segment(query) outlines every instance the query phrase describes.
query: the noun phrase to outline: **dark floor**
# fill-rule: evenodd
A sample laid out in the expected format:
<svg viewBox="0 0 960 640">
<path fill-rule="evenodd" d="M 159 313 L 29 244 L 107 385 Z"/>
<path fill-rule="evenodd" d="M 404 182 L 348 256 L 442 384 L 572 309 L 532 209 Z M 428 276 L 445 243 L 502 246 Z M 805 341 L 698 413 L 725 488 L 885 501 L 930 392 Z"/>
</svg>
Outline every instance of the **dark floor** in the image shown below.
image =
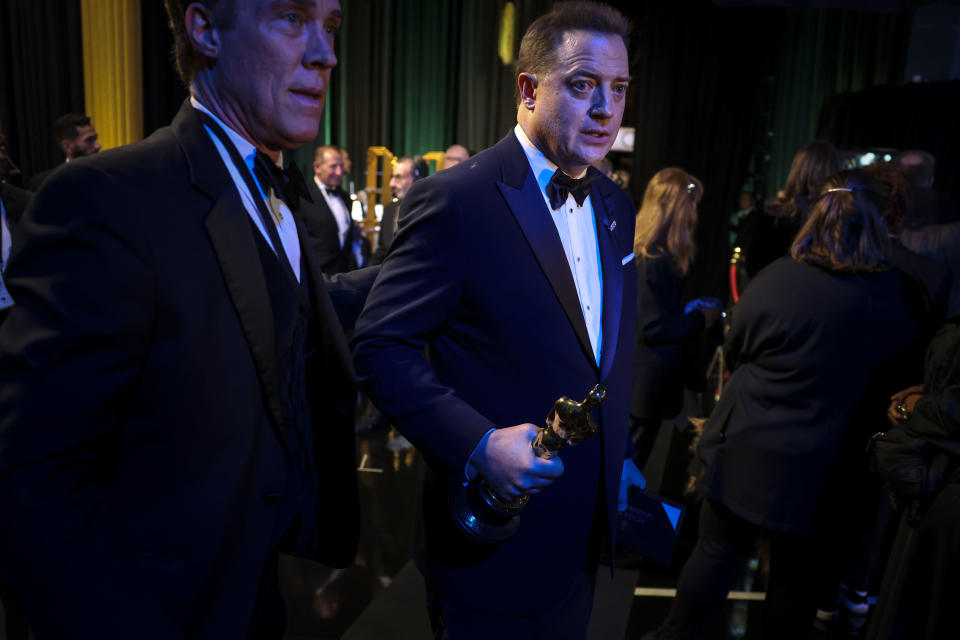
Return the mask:
<svg viewBox="0 0 960 640">
<path fill-rule="evenodd" d="M 344 571 L 333 571 L 315 564 L 286 557 L 281 567 L 281 578 L 289 612 L 287 640 L 339 638 L 346 640 L 381 640 L 431 637 L 423 607 L 423 582 L 410 561 L 420 457 L 392 430 L 381 429 L 360 437 L 360 464 L 361 497 L 364 521 L 360 552 L 356 563 Z M 671 568 L 642 560 L 625 569 L 618 569 L 613 581 L 601 570 L 591 629 L 590 639 L 638 638 L 658 625 L 668 613 L 673 598 L 648 589 L 673 589 L 681 565 L 695 538 L 696 518 L 687 515 Z M 729 600 L 726 612 L 711 621 L 700 638 L 704 640 L 761 638 L 759 618 L 761 603 L 757 600 Z M 652 488 L 665 494 L 681 490 L 664 479 L 667 459 L 677 455 L 677 447 L 685 446 L 669 433 L 661 435 L 646 472 Z M 840 620 L 833 624 L 834 629 L 811 630 L 811 640 L 855 637 L 864 620 Z M 747 597 L 761 597 L 763 582 L 755 567 L 747 571 L 737 589 L 755 592 Z"/>
<path fill-rule="evenodd" d="M 377 640 L 430 638 L 424 607 L 423 582 L 410 560 L 421 461 L 414 449 L 394 431 L 381 427 L 359 437 L 359 474 L 363 521 L 360 549 L 356 562 L 344 571 L 289 557 L 281 557 L 281 584 L 288 609 L 287 640 L 342 638 L 349 640 Z M 688 511 L 670 568 L 650 561 L 627 561 L 611 579 L 608 571 L 600 570 L 589 639 L 638 638 L 658 625 L 668 613 L 673 598 L 648 589 L 673 589 L 681 565 L 695 538 L 696 516 Z M 700 638 L 707 640 L 761 638 L 759 600 L 730 600 L 726 611 L 709 624 Z M 683 489 L 677 481 L 671 486 L 667 468 L 675 468 L 686 444 L 664 428 L 645 471 L 651 489 L 672 498 Z M 848 632 L 849 622 L 841 620 L 833 631 L 811 631 L 811 640 L 856 637 Z M 737 589 L 757 592 L 764 587 L 756 569 L 747 572 Z M 0 623 L 0 640 L 7 638 Z"/>
</svg>

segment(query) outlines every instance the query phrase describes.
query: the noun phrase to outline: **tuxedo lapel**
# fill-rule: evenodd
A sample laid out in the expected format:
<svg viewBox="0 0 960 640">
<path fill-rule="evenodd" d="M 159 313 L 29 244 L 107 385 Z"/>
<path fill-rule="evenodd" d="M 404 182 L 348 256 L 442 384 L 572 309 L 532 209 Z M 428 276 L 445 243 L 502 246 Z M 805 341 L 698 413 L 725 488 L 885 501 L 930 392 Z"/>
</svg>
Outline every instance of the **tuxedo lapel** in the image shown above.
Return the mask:
<svg viewBox="0 0 960 640">
<path fill-rule="evenodd" d="M 600 362 L 601 380 L 605 380 L 609 373 L 616 353 L 622 313 L 623 297 L 623 276 L 622 253 L 617 233 L 613 194 L 605 193 L 596 182 L 591 191 L 591 199 L 594 210 L 603 284 L 602 339 Z"/>
<path fill-rule="evenodd" d="M 285 442 L 281 395 L 275 344 L 275 332 L 270 299 L 265 277 L 261 266 L 249 217 L 232 180 L 193 107 L 186 101 L 173 123 L 173 129 L 187 158 L 192 186 L 212 198 L 214 203 L 205 220 L 205 226 L 221 268 L 227 290 L 237 314 L 253 358 L 268 410 L 282 441 Z"/>
<path fill-rule="evenodd" d="M 500 158 L 504 180 L 498 186 L 539 264 L 573 327 L 582 347 L 592 363 L 596 362 L 573 277 L 560 238 L 522 148 L 514 133 L 510 132 L 495 148 Z"/>
</svg>

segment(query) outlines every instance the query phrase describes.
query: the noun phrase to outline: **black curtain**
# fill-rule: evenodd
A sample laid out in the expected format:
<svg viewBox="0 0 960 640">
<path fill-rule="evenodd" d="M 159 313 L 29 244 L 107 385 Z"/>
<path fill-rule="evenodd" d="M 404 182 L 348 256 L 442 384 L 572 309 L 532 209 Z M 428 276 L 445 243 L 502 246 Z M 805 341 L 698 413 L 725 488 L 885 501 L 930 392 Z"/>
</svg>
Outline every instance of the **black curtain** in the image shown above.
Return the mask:
<svg viewBox="0 0 960 640">
<path fill-rule="evenodd" d="M 632 70 L 634 77 L 636 136 L 630 187 L 635 201 L 640 202 L 648 180 L 660 169 L 677 165 L 699 178 L 705 186 L 696 235 L 697 249 L 695 262 L 687 279 L 687 296 L 710 294 L 725 299 L 729 214 L 736 210 L 737 197 L 745 181 L 752 154 L 763 137 L 762 117 L 768 97 L 768 79 L 773 71 L 777 39 L 778 10 L 720 8 L 706 2 L 646 3 L 633 11 L 636 49 Z"/>
<path fill-rule="evenodd" d="M 166 13 L 161 2 L 157 0 L 141 0 L 141 29 L 144 135 L 149 136 L 153 131 L 170 123 L 188 94 L 187 90 L 180 80 L 175 70 L 172 51 L 173 38 L 167 23 Z"/>
<path fill-rule="evenodd" d="M 455 132 L 448 144 L 460 143 L 474 153 L 493 144 L 501 138 L 516 122 L 516 109 L 514 99 L 515 70 L 513 64 L 504 64 L 497 52 L 504 1 L 492 2 L 488 0 L 464 0 L 462 12 L 463 19 L 459 28 L 460 56 L 457 78 L 457 95 Z M 516 16 L 517 25 L 514 30 L 515 50 L 519 45 L 520 22 L 526 28 L 532 18 L 525 14 Z"/>
<path fill-rule="evenodd" d="M 817 135 L 843 148 L 923 149 L 936 156 L 935 188 L 960 199 L 960 180 L 956 179 L 960 171 L 960 119 L 956 116 L 960 105 L 960 81 L 873 88 L 855 93 L 838 94 L 827 99 L 820 114 Z"/>
<path fill-rule="evenodd" d="M 770 188 L 766 195 L 771 196 L 785 184 L 793 157 L 800 147 L 815 137 L 817 118 L 825 98 L 837 93 L 862 90 L 874 86 L 899 84 L 902 80 L 912 23 L 912 14 L 904 12 L 887 13 L 871 11 L 805 10 L 790 9 L 784 11 L 779 27 L 779 44 L 774 113 Z"/>
<path fill-rule="evenodd" d="M 23 171 L 24 178 L 57 165 L 63 161 L 63 155 L 52 136 L 52 123 L 60 115 L 71 112 L 84 113 L 84 101 L 80 8 L 80 0 L 3 0 L 0 4 L 0 126 L 7 136 L 10 155 Z"/>
</svg>

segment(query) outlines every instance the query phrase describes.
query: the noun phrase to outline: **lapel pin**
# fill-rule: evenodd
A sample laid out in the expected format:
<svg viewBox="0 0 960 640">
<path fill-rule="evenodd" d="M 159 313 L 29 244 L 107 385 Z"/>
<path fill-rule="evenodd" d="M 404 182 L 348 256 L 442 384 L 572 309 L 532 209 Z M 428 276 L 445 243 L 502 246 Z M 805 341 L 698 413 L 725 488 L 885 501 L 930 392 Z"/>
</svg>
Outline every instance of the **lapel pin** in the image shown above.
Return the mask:
<svg viewBox="0 0 960 640">
<path fill-rule="evenodd" d="M 612 232 L 615 230 L 616 226 L 616 220 L 614 220 L 609 224 L 608 229 L 611 233 Z"/>
</svg>

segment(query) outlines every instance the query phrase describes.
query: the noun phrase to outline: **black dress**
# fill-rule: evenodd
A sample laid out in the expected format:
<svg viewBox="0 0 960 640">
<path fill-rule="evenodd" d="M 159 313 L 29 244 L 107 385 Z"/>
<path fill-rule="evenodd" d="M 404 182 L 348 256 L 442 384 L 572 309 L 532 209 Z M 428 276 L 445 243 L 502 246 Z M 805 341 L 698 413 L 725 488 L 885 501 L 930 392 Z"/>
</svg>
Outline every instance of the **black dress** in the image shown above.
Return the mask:
<svg viewBox="0 0 960 640">
<path fill-rule="evenodd" d="M 638 326 L 636 344 L 632 361 L 633 385 L 632 389 L 631 428 L 635 441 L 635 459 L 641 468 L 648 457 L 661 420 L 675 416 L 681 409 L 683 394 L 685 352 L 690 343 L 704 330 L 704 316 L 699 310 L 684 314 L 684 305 L 680 297 L 680 275 L 672 260 L 665 253 L 658 251 L 653 257 L 636 259 L 638 282 Z"/>
</svg>

